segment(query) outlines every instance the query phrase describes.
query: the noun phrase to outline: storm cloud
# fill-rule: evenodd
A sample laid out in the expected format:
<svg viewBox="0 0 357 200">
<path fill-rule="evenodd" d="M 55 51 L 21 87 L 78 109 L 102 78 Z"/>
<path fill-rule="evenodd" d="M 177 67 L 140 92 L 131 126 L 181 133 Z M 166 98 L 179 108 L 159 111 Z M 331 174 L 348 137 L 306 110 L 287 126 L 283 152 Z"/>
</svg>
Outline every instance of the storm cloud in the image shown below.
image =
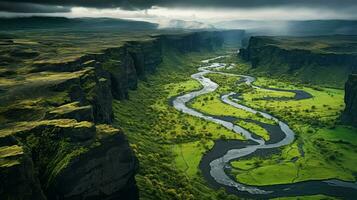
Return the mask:
<svg viewBox="0 0 357 200">
<path fill-rule="evenodd" d="M 103 9 L 104 8 L 119 8 L 127 10 L 141 10 L 150 8 L 154 6 L 165 7 L 180 7 L 203 8 L 205 7 L 210 8 L 214 7 L 217 8 L 241 8 L 250 9 L 272 7 L 292 7 L 327 8 L 338 12 L 342 9 L 357 8 L 357 0 L 268 0 L 270 1 L 264 0 L 20 0 L 2 1 L 0 0 L 0 11 L 17 12 L 49 12 L 47 13 L 56 12 L 67 12 L 72 7 L 83 7 Z"/>
<path fill-rule="evenodd" d="M 52 13 L 65 12 L 69 12 L 71 11 L 70 7 L 58 6 L 42 4 L 32 3 L 27 3 L 19 2 L 21 3 L 16 2 L 0 1 L 0 11 L 7 12 L 27 13 Z"/>
</svg>

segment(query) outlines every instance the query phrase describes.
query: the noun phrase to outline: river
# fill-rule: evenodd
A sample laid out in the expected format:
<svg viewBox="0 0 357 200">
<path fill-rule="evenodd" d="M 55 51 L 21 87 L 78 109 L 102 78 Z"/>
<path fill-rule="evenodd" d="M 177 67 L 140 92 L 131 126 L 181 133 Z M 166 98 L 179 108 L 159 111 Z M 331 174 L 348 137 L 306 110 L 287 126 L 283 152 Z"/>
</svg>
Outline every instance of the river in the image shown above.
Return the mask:
<svg viewBox="0 0 357 200">
<path fill-rule="evenodd" d="M 265 199 L 276 197 L 291 196 L 322 194 L 350 199 L 357 197 L 357 183 L 348 182 L 335 179 L 316 181 L 306 181 L 288 184 L 283 184 L 267 186 L 251 186 L 240 183 L 230 176 L 229 171 L 231 169 L 230 162 L 243 157 L 264 154 L 271 154 L 280 147 L 291 144 L 294 140 L 295 133 L 287 124 L 275 117 L 267 113 L 239 104 L 239 100 L 233 97 L 238 94 L 232 92 L 221 96 L 221 101 L 231 106 L 250 112 L 254 114 L 259 113 L 265 118 L 276 122 L 279 129 L 274 137 L 271 133 L 271 137 L 278 138 L 270 142 L 266 142 L 252 133 L 228 120 L 222 119 L 222 117 L 207 115 L 187 106 L 187 103 L 191 101 L 198 96 L 213 92 L 220 86 L 204 75 L 211 73 L 218 73 L 233 76 L 237 76 L 243 79 L 245 84 L 251 85 L 252 87 L 267 90 L 282 90 L 274 88 L 262 88 L 252 84 L 256 79 L 250 76 L 233 74 L 220 72 L 218 70 L 224 68 L 226 63 L 213 62 L 225 56 L 218 57 L 202 61 L 202 66 L 198 68 L 198 72 L 190 76 L 204 86 L 200 90 L 191 92 L 177 97 L 172 101 L 172 105 L 178 110 L 184 113 L 212 122 L 219 124 L 232 131 L 243 136 L 247 141 L 216 140 L 213 148 L 203 156 L 200 164 L 200 168 L 204 176 L 211 186 L 217 188 L 224 187 L 227 192 L 235 194 L 242 197 Z M 283 90 L 295 93 L 295 100 L 299 100 L 312 97 L 310 94 L 299 90 Z"/>
</svg>

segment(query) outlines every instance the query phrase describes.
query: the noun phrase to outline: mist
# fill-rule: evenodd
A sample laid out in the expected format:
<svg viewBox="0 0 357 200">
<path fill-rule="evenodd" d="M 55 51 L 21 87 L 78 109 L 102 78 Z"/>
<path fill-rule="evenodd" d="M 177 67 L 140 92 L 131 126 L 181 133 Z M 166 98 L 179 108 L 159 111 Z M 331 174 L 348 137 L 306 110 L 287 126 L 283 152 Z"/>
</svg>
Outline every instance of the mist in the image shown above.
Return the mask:
<svg viewBox="0 0 357 200">
<path fill-rule="evenodd" d="M 299 3 L 274 3 L 268 4 L 261 1 L 255 1 L 242 3 L 238 3 L 231 1 L 226 1 L 214 8 L 216 1 L 210 1 L 198 7 L 199 1 L 194 1 L 191 3 L 184 1 L 179 4 L 174 2 L 168 1 L 168 3 L 156 4 L 148 2 L 148 5 L 142 6 L 129 6 L 114 7 L 104 4 L 86 4 L 82 6 L 78 3 L 57 5 L 52 3 L 42 4 L 32 3 L 19 1 L 15 3 L 4 2 L 0 0 L 0 17 L 37 16 L 51 16 L 73 18 L 105 18 L 124 19 L 148 22 L 158 24 L 158 29 L 243 29 L 252 35 L 258 35 L 263 33 L 266 35 L 304 35 L 327 34 L 349 34 L 357 29 L 354 23 L 349 22 L 357 19 L 357 5 L 349 3 L 348 5 L 337 1 L 328 1 L 324 4 L 312 3 L 311 2 Z M 304 22 L 304 30 L 298 28 L 302 26 Z M 327 21 L 329 24 L 322 24 Z"/>
</svg>

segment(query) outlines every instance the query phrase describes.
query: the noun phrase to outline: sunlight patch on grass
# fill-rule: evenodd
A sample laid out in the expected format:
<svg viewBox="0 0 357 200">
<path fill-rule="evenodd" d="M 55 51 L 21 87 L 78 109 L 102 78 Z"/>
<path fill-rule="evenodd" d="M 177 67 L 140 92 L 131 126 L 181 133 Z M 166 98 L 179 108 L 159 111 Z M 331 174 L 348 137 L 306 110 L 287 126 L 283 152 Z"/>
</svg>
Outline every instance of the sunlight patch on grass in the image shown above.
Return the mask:
<svg viewBox="0 0 357 200">
<path fill-rule="evenodd" d="M 187 176 L 192 177 L 196 175 L 198 170 L 200 161 L 202 157 L 205 152 L 213 147 L 213 141 L 197 141 L 195 142 L 194 142 L 179 144 L 173 146 L 173 151 L 176 155 L 175 159 L 176 167 L 181 170 L 185 172 Z"/>
</svg>

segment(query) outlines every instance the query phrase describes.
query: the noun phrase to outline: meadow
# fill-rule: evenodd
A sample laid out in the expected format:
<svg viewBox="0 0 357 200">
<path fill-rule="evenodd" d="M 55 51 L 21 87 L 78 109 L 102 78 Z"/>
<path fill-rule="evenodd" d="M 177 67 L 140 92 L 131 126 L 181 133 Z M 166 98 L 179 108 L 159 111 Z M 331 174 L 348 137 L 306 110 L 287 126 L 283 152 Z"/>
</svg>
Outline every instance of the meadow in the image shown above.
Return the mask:
<svg viewBox="0 0 357 200">
<path fill-rule="evenodd" d="M 295 93 L 279 91 L 268 91 L 261 89 L 254 89 L 239 83 L 240 77 L 213 74 L 206 75 L 221 86 L 214 92 L 200 96 L 189 103 L 190 107 L 209 115 L 224 117 L 234 117 L 234 123 L 241 126 L 268 141 L 270 137 L 269 133 L 258 124 L 244 121 L 248 119 L 274 125 L 275 122 L 230 106 L 220 101 L 220 96 L 230 91 L 241 93 L 241 103 L 258 110 L 265 111 L 288 123 L 297 135 L 295 141 L 290 145 L 280 148 L 278 153 L 267 155 L 263 157 L 251 157 L 233 161 L 231 173 L 237 181 L 250 185 L 270 185 L 303 181 L 337 178 L 350 181 L 355 181 L 356 150 L 355 142 L 351 142 L 355 137 L 356 129 L 339 124 L 339 116 L 343 107 L 343 90 L 319 87 L 311 87 L 277 79 L 270 79 L 259 76 L 255 84 L 259 86 L 303 90 L 312 94 L 313 98 L 296 101 L 291 99 Z M 116 122 L 127 133 L 129 140 L 140 162 L 141 167 L 136 177 L 143 199 L 150 199 L 154 197 L 168 199 L 172 198 L 181 199 L 210 199 L 221 198 L 236 199 L 236 196 L 226 194 L 223 189 L 215 190 L 209 187 L 203 178 L 199 169 L 200 160 L 205 153 L 212 148 L 215 140 L 220 139 L 231 139 L 246 140 L 243 137 L 219 125 L 196 118 L 179 112 L 170 105 L 172 99 L 176 96 L 201 88 L 199 83 L 191 79 L 190 75 L 196 71 L 200 60 L 223 52 L 207 53 L 180 54 L 176 52 L 166 51 L 163 62 L 157 73 L 139 84 L 138 90 L 130 92 L 130 100 L 118 101 L 114 103 Z M 235 63 L 232 68 L 222 70 L 232 73 L 237 73 L 249 67 L 247 63 L 239 62 L 229 57 L 221 59 Z M 317 199 L 323 198 L 334 199 L 321 195 L 315 195 L 302 198 Z M 274 99 L 263 99 L 270 96 Z M 282 98 L 277 101 L 273 98 Z"/>
<path fill-rule="evenodd" d="M 268 185 L 288 183 L 310 180 L 319 180 L 336 178 L 349 181 L 355 181 L 355 176 L 356 170 L 354 166 L 357 164 L 354 158 L 356 146 L 354 142 L 357 130 L 351 127 L 340 125 L 339 118 L 344 107 L 343 96 L 344 98 L 344 91 L 339 89 L 326 88 L 319 86 L 312 87 L 286 81 L 262 77 L 258 77 L 257 81 L 253 84 L 263 87 L 303 90 L 311 94 L 312 98 L 300 100 L 279 100 L 265 99 L 261 97 L 287 98 L 292 97 L 292 93 L 288 92 L 269 92 L 259 89 L 247 88 L 242 96 L 241 103 L 258 110 L 270 113 L 282 120 L 288 123 L 291 128 L 297 133 L 296 138 L 293 144 L 282 148 L 280 153 L 267 156 L 268 157 L 255 157 L 233 161 L 231 164 L 233 168 L 232 172 L 238 181 L 250 185 Z M 237 69 L 232 69 L 232 71 L 237 71 Z"/>
</svg>

